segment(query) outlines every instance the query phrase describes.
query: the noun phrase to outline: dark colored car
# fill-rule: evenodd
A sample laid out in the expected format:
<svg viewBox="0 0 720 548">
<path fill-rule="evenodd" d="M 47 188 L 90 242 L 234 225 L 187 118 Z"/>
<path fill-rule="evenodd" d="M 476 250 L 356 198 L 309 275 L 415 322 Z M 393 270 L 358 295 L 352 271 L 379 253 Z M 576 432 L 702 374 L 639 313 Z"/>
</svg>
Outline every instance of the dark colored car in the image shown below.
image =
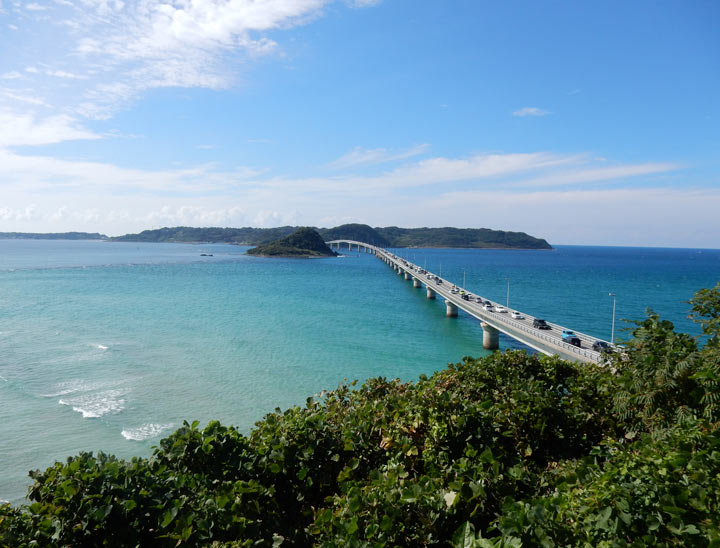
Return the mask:
<svg viewBox="0 0 720 548">
<path fill-rule="evenodd" d="M 600 340 L 593 341 L 592 348 L 593 350 L 602 353 L 611 353 L 614 351 L 608 342 Z"/>
<path fill-rule="evenodd" d="M 563 340 L 566 342 L 577 347 L 582 347 L 581 341 L 579 337 L 575 336 L 573 336 Z"/>
<path fill-rule="evenodd" d="M 539 319 L 537 318 L 533 320 L 533 327 L 538 329 L 545 330 L 550 330 L 552 329 L 550 325 L 543 319 Z"/>
</svg>

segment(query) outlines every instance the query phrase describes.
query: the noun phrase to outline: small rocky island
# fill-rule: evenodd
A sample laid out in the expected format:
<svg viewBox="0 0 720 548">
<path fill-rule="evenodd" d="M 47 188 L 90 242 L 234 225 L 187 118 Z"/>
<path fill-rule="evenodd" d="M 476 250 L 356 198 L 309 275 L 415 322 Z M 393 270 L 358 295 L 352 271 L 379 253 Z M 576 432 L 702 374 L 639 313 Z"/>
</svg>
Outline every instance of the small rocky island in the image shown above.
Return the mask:
<svg viewBox="0 0 720 548">
<path fill-rule="evenodd" d="M 247 251 L 247 254 L 266 257 L 285 257 L 300 258 L 333 257 L 338 255 L 326 245 L 322 236 L 314 229 L 310 227 L 302 227 L 291 234 L 287 236 L 266 244 L 260 245 Z"/>
</svg>

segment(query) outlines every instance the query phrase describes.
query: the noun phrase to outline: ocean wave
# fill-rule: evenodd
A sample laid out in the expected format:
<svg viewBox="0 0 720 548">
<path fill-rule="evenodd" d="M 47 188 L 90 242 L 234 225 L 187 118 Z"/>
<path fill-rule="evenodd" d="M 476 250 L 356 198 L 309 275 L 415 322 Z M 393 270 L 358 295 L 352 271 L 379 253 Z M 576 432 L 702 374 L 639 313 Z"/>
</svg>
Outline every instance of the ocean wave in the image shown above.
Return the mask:
<svg viewBox="0 0 720 548">
<path fill-rule="evenodd" d="M 55 391 L 47 394 L 43 394 L 43 397 L 47 397 L 51 398 L 81 392 L 90 392 L 108 388 L 115 386 L 124 382 L 123 380 L 107 381 L 89 382 L 83 379 L 74 379 L 76 380 L 66 381 L 55 384 Z"/>
<path fill-rule="evenodd" d="M 120 390 L 108 390 L 93 394 L 88 394 L 68 399 L 61 399 L 57 402 L 62 405 L 71 406 L 73 410 L 82 414 L 83 418 L 98 418 L 108 414 L 116 414 L 125 409 L 124 391 Z"/>
<path fill-rule="evenodd" d="M 124 429 L 121 433 L 125 439 L 135 441 L 141 441 L 158 436 L 162 432 L 171 428 L 173 428 L 173 424 L 166 424 L 148 423 L 136 428 Z"/>
<path fill-rule="evenodd" d="M 92 346 L 100 350 L 106 351 L 109 347 L 105 345 L 97 343 L 93 343 Z"/>
</svg>

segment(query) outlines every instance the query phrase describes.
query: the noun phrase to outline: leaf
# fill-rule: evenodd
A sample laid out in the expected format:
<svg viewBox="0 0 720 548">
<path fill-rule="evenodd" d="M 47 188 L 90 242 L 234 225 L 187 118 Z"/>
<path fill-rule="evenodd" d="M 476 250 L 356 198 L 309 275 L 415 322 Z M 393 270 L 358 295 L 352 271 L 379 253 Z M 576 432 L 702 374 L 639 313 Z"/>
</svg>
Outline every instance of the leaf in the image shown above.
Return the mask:
<svg viewBox="0 0 720 548">
<path fill-rule="evenodd" d="M 475 545 L 475 529 L 472 523 L 465 521 L 454 533 L 452 538 L 453 548 L 473 548 Z"/>
<path fill-rule="evenodd" d="M 173 507 L 167 511 L 163 514 L 163 518 L 160 524 L 161 528 L 166 528 L 175 518 L 178 512 L 178 507 Z"/>
</svg>

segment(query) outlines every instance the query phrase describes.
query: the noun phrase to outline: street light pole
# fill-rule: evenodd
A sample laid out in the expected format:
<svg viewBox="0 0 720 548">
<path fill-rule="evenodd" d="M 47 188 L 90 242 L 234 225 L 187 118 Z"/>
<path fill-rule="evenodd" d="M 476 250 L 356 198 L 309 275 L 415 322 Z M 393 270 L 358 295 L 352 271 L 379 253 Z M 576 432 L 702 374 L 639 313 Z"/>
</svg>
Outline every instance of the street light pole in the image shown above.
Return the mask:
<svg viewBox="0 0 720 548">
<path fill-rule="evenodd" d="M 613 306 L 612 317 L 611 338 L 611 344 L 614 344 L 614 339 L 615 319 L 616 299 L 616 295 L 612 292 L 608 294 L 610 295 L 609 296 L 613 297 Z"/>
<path fill-rule="evenodd" d="M 510 309 L 509 308 L 509 302 L 510 284 L 510 279 L 508 278 L 506 278 L 507 284 L 507 289 L 506 304 L 506 308 Z"/>
</svg>

